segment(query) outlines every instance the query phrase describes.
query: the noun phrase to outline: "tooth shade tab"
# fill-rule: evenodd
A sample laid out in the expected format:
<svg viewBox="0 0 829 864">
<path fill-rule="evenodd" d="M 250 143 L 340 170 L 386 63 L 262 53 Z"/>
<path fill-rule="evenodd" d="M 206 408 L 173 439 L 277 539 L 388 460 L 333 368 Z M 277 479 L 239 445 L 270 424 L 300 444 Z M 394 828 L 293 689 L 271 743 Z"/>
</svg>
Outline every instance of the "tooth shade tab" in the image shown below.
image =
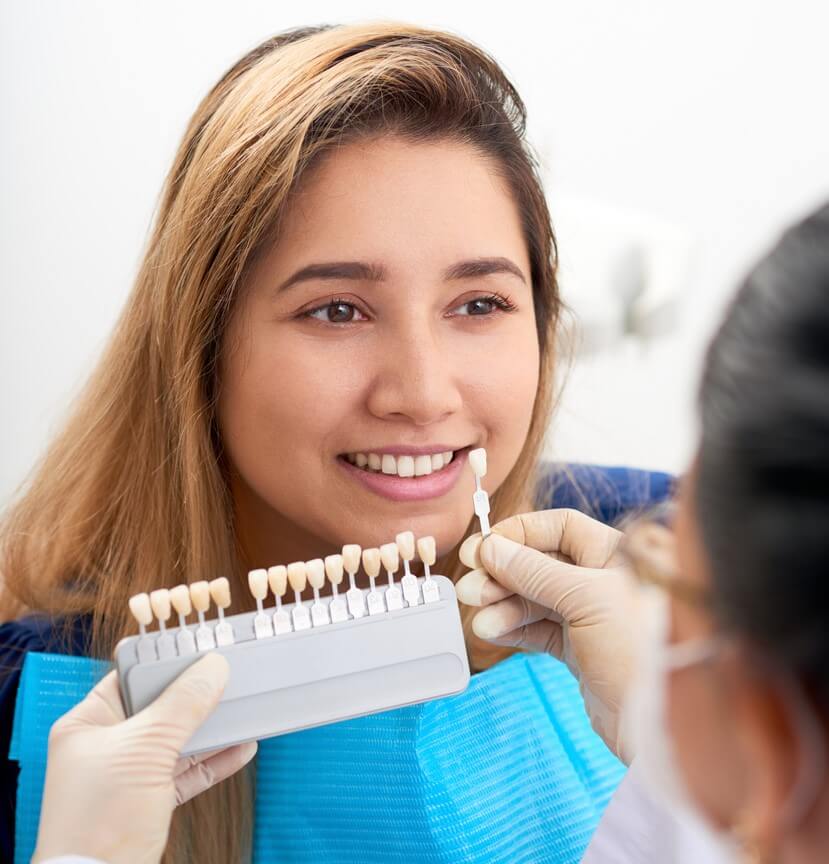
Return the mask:
<svg viewBox="0 0 829 864">
<path fill-rule="evenodd" d="M 356 544 L 346 544 L 342 550 L 342 558 L 345 571 L 350 575 L 356 574 L 360 567 L 361 551 L 361 547 Z"/>
<path fill-rule="evenodd" d="M 316 591 L 324 587 L 326 578 L 324 561 L 320 558 L 316 558 L 306 563 L 306 567 L 308 580 L 312 588 Z"/>
<path fill-rule="evenodd" d="M 325 571 L 328 578 L 332 585 L 336 586 L 342 583 L 344 571 L 343 558 L 341 554 L 328 555 L 324 560 Z"/>
<path fill-rule="evenodd" d="M 257 601 L 261 602 L 267 597 L 268 589 L 268 574 L 267 570 L 262 568 L 251 570 L 248 574 L 248 583 L 251 594 Z"/>
<path fill-rule="evenodd" d="M 423 563 L 429 566 L 434 566 L 436 559 L 436 545 L 434 537 L 430 536 L 422 537 L 417 540 L 417 547 L 418 555 Z"/>
<path fill-rule="evenodd" d="M 409 531 L 397 534 L 395 541 L 401 557 L 404 561 L 411 561 L 415 556 L 415 538 L 413 532 Z"/>
<path fill-rule="evenodd" d="M 486 451 L 483 447 L 470 451 L 468 455 L 469 463 L 476 477 L 481 478 L 485 476 L 487 472 L 487 462 Z"/>
<path fill-rule="evenodd" d="M 171 608 L 170 593 L 168 589 L 158 589 L 151 592 L 150 597 L 151 608 L 155 617 L 162 626 L 170 617 L 171 613 Z"/>
<path fill-rule="evenodd" d="M 380 550 L 381 559 L 383 567 L 391 574 L 395 573 L 399 567 L 399 550 L 396 543 L 388 543 L 381 545 Z"/>
<path fill-rule="evenodd" d="M 287 590 L 287 567 L 284 565 L 271 566 L 268 570 L 268 580 L 269 586 L 273 594 L 278 598 L 284 596 Z"/>
<path fill-rule="evenodd" d="M 151 624 L 153 620 L 153 613 L 149 596 L 146 592 L 131 596 L 128 602 L 130 611 L 142 630 L 147 626 Z"/>
<path fill-rule="evenodd" d="M 287 573 L 288 581 L 291 587 L 296 593 L 300 593 L 305 589 L 307 582 L 307 571 L 305 562 L 293 562 L 287 566 Z"/>
<path fill-rule="evenodd" d="M 223 611 L 231 605 L 231 595 L 229 583 L 227 577 L 220 577 L 210 581 L 209 586 L 210 595 L 218 609 Z"/>
<path fill-rule="evenodd" d="M 368 576 L 373 580 L 380 574 L 381 568 L 381 556 L 380 549 L 376 548 L 370 548 L 363 551 L 362 556 L 363 568 Z"/>
<path fill-rule="evenodd" d="M 192 604 L 189 590 L 187 585 L 180 584 L 170 590 L 170 597 L 172 605 L 175 610 L 180 616 L 185 617 L 191 613 L 192 609 Z"/>
<path fill-rule="evenodd" d="M 202 615 L 210 608 L 210 593 L 207 581 L 202 580 L 191 584 L 190 589 L 191 601 L 196 611 Z"/>
</svg>

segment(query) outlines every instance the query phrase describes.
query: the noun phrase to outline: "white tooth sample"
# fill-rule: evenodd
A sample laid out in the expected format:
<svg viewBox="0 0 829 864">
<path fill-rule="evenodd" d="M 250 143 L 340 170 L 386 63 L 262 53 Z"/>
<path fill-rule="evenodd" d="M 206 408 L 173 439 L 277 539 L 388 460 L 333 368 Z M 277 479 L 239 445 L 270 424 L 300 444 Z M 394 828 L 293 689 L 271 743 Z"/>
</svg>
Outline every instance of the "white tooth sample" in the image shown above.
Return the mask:
<svg viewBox="0 0 829 864">
<path fill-rule="evenodd" d="M 281 599 L 285 594 L 287 590 L 287 568 L 284 564 L 268 567 L 268 584 L 277 601 L 277 609 L 281 604 Z"/>
<path fill-rule="evenodd" d="M 309 561 L 305 564 L 309 583 L 313 589 L 314 593 L 314 601 L 311 607 L 311 620 L 314 627 L 322 626 L 331 623 L 326 604 L 321 601 L 319 593 L 320 589 L 325 586 L 326 575 L 324 561 L 320 558 Z"/>
<path fill-rule="evenodd" d="M 372 453 L 368 453 L 368 469 L 375 471 L 380 471 L 382 466 L 382 462 L 381 458 L 378 454 Z"/>
<path fill-rule="evenodd" d="M 421 598 L 420 590 L 417 578 L 411 573 L 410 562 L 415 556 L 415 538 L 413 532 L 408 531 L 397 534 L 395 541 L 404 564 L 404 575 L 401 581 L 401 586 L 404 599 L 409 606 L 419 605 Z"/>
<path fill-rule="evenodd" d="M 473 496 L 473 509 L 479 520 L 482 538 L 488 537 L 491 532 L 489 520 L 490 506 L 488 494 L 481 486 L 481 478 L 485 476 L 487 471 L 487 465 L 486 452 L 484 448 L 478 448 L 469 452 L 469 462 L 475 475 L 476 490 Z"/>
<path fill-rule="evenodd" d="M 140 593 L 130 597 L 128 603 L 130 611 L 138 623 L 142 635 L 144 635 L 146 627 L 152 623 L 153 619 L 153 613 L 149 595 L 145 593 Z"/>
<path fill-rule="evenodd" d="M 171 606 L 170 593 L 168 589 L 158 589 L 151 592 L 150 597 L 151 607 L 154 615 L 159 622 L 160 628 L 163 630 L 171 614 Z"/>
<path fill-rule="evenodd" d="M 400 477 L 413 477 L 415 474 L 414 458 L 411 456 L 404 455 L 397 458 L 397 472 Z"/>
<path fill-rule="evenodd" d="M 349 575 L 351 582 L 351 587 L 355 587 L 354 576 L 358 571 L 360 567 L 361 553 L 361 547 L 356 544 L 345 544 L 342 549 L 342 557 L 344 569 Z"/>
<path fill-rule="evenodd" d="M 159 659 L 166 659 L 176 656 L 175 638 L 167 631 L 166 624 L 172 612 L 171 606 L 170 593 L 168 589 L 157 589 L 150 593 L 150 599 L 152 610 L 159 624 L 160 631 L 155 644 Z"/>
<path fill-rule="evenodd" d="M 397 462 L 394 456 L 389 454 L 384 454 L 382 457 L 381 467 L 382 473 L 392 475 L 397 473 Z"/>
<path fill-rule="evenodd" d="M 218 620 L 214 630 L 214 634 L 217 645 L 222 646 L 233 644 L 235 640 L 232 626 L 224 619 L 224 610 L 231 605 L 231 595 L 229 582 L 226 577 L 220 577 L 210 581 L 209 588 L 211 596 L 217 608 Z"/>
<path fill-rule="evenodd" d="M 371 587 L 367 598 L 367 602 L 369 615 L 373 615 L 380 614 L 386 611 L 386 608 L 382 593 L 376 589 L 376 577 L 380 574 L 381 568 L 381 554 L 378 548 L 364 549 L 362 554 L 363 568 L 366 573 L 369 577 Z"/>
<path fill-rule="evenodd" d="M 295 603 L 291 614 L 294 631 L 299 631 L 311 628 L 311 620 L 308 610 L 303 604 L 300 596 L 307 583 L 307 570 L 305 562 L 293 562 L 287 566 L 288 581 L 294 593 Z"/>
<path fill-rule="evenodd" d="M 415 476 L 424 476 L 432 473 L 432 458 L 428 455 L 419 455 L 414 460 L 414 470 Z"/>
<path fill-rule="evenodd" d="M 287 567 L 283 565 L 275 565 L 268 568 L 268 584 L 276 600 L 276 608 L 272 616 L 272 624 L 275 635 L 292 632 L 293 628 L 290 615 L 282 606 L 282 598 L 287 591 L 288 584 L 287 575 Z"/>
<path fill-rule="evenodd" d="M 381 545 L 380 549 L 381 561 L 383 566 L 387 571 L 393 582 L 393 574 L 398 570 L 400 557 L 397 544 L 392 542 Z"/>
<path fill-rule="evenodd" d="M 386 590 L 385 594 L 386 604 L 389 611 L 391 611 L 403 608 L 403 600 L 402 593 L 399 586 L 395 585 L 393 575 L 399 567 L 399 551 L 396 543 L 388 543 L 381 545 L 380 550 L 382 563 L 387 572 L 389 586 Z"/>
<path fill-rule="evenodd" d="M 343 581 L 344 568 L 342 555 L 338 554 L 328 555 L 324 560 L 324 564 L 325 572 L 334 589 Z"/>
<path fill-rule="evenodd" d="M 433 454 L 431 458 L 432 471 L 437 471 L 441 470 L 444 466 L 443 453 Z"/>
<path fill-rule="evenodd" d="M 196 649 L 194 634 L 186 626 L 186 618 L 192 611 L 192 604 L 189 590 L 187 585 L 180 584 L 170 590 L 170 600 L 178 616 L 179 626 L 175 637 L 178 654 L 182 656 L 194 653 Z"/>
<path fill-rule="evenodd" d="M 155 644 L 155 639 L 147 636 L 146 627 L 153 622 L 153 614 L 149 595 L 145 593 L 140 593 L 129 598 L 128 605 L 131 613 L 139 625 L 140 638 L 137 644 L 137 653 L 139 662 L 148 662 L 157 659 Z"/>
<path fill-rule="evenodd" d="M 430 536 L 426 536 L 417 539 L 417 549 L 418 555 L 426 568 L 433 566 L 436 561 L 436 545 L 434 537 Z"/>
<path fill-rule="evenodd" d="M 486 475 L 487 471 L 487 463 L 486 450 L 483 448 L 478 448 L 470 451 L 468 455 L 469 462 L 474 474 L 478 477 L 482 477 Z"/>
<path fill-rule="evenodd" d="M 355 576 L 360 566 L 362 548 L 356 544 L 346 544 L 342 550 L 342 555 L 344 567 L 349 576 L 349 582 L 350 586 L 346 594 L 348 609 L 351 615 L 355 618 L 363 617 L 366 611 L 364 594 L 356 585 Z"/>
<path fill-rule="evenodd" d="M 365 468 L 368 464 L 368 458 L 366 454 L 362 453 L 357 453 L 355 460 L 357 466 L 361 468 Z"/>
<path fill-rule="evenodd" d="M 215 639 L 212 628 L 208 627 L 205 622 L 205 614 L 210 606 L 210 591 L 207 581 L 202 580 L 190 584 L 190 593 L 192 604 L 198 613 L 199 623 L 196 632 L 196 644 L 199 651 L 209 650 L 216 647 Z"/>
<path fill-rule="evenodd" d="M 343 558 L 341 554 L 328 555 L 324 560 L 325 571 L 332 588 L 332 599 L 329 605 L 329 612 L 333 623 L 339 623 L 349 619 L 346 597 L 338 594 L 338 586 L 342 583 L 344 571 Z"/>
<path fill-rule="evenodd" d="M 395 542 L 401 556 L 405 564 L 410 561 L 415 557 L 415 538 L 413 532 L 409 531 L 397 534 Z"/>
<path fill-rule="evenodd" d="M 256 601 L 257 607 L 257 613 L 254 619 L 254 634 L 257 639 L 262 639 L 273 635 L 273 627 L 269 616 L 265 614 L 263 604 L 268 592 L 268 573 L 265 568 L 251 570 L 248 574 L 248 584 L 252 595 Z"/>
<path fill-rule="evenodd" d="M 324 587 L 326 575 L 324 561 L 320 558 L 306 562 L 306 569 L 308 581 L 312 588 L 317 592 Z"/>
<path fill-rule="evenodd" d="M 432 578 L 430 568 L 435 564 L 436 558 L 436 545 L 434 537 L 430 536 L 417 539 L 417 547 L 418 555 L 423 563 L 424 567 L 425 579 L 422 586 L 422 591 L 424 603 L 436 602 L 440 600 L 439 586 L 436 581 Z"/>
</svg>

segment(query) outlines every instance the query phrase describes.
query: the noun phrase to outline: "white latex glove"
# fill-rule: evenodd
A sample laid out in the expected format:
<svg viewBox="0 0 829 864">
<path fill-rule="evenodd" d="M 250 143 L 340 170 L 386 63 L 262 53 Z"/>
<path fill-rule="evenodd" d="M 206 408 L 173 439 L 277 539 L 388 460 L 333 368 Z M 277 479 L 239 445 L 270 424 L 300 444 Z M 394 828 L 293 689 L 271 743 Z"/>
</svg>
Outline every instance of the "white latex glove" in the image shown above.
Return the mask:
<svg viewBox="0 0 829 864">
<path fill-rule="evenodd" d="M 483 544 L 479 533 L 468 538 L 460 549 L 461 562 L 474 569 L 459 580 L 456 587 L 459 600 L 467 605 L 487 607 L 475 615 L 471 627 L 477 636 L 493 643 L 546 652 L 565 662 L 578 681 L 592 726 L 614 753 L 627 763 L 633 757 L 628 743 L 620 737 L 620 713 L 622 700 L 635 666 L 639 593 L 617 548 L 623 534 L 574 510 L 560 509 L 518 515 L 496 524 Z"/>
<path fill-rule="evenodd" d="M 164 850 L 174 807 L 241 769 L 254 755 L 258 746 L 253 742 L 180 759 L 179 751 L 216 706 L 227 681 L 229 664 L 221 654 L 211 652 L 189 667 L 148 707 L 126 720 L 114 670 L 104 677 L 85 699 L 57 721 L 49 734 L 46 777 L 36 852 L 32 860 L 39 863 L 53 856 L 75 854 L 100 859 L 111 864 L 157 864 Z"/>
</svg>

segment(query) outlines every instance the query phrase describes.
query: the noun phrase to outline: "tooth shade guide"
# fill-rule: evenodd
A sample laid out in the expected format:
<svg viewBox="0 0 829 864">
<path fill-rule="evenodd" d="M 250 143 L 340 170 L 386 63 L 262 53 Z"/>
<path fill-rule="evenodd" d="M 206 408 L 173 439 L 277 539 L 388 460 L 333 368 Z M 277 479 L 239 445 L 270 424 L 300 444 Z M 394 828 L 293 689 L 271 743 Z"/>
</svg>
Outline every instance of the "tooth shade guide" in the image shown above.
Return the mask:
<svg viewBox="0 0 829 864">
<path fill-rule="evenodd" d="M 224 611 L 231 603 L 229 580 L 225 577 L 220 577 L 209 582 L 210 593 L 217 607 L 218 619 L 214 629 L 214 637 L 217 645 L 224 646 L 234 643 L 235 639 L 232 627 L 225 619 Z"/>
</svg>

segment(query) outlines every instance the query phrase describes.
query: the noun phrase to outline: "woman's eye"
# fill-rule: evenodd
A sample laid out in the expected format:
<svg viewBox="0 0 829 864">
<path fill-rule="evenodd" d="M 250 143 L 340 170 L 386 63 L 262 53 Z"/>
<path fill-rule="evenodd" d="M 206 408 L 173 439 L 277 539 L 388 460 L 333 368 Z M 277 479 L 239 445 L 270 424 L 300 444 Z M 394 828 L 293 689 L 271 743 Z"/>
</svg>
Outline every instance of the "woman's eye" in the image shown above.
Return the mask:
<svg viewBox="0 0 829 864">
<path fill-rule="evenodd" d="M 454 309 L 452 314 L 463 316 L 486 316 L 491 314 L 496 311 L 503 311 L 508 312 L 514 310 L 514 305 L 505 298 L 500 297 L 496 295 L 478 297 L 467 301 Z"/>
<path fill-rule="evenodd" d="M 351 323 L 360 320 L 368 320 L 353 304 L 341 301 L 334 301 L 318 308 L 310 310 L 305 313 L 307 317 L 322 321 L 326 323 L 339 324 Z"/>
</svg>

